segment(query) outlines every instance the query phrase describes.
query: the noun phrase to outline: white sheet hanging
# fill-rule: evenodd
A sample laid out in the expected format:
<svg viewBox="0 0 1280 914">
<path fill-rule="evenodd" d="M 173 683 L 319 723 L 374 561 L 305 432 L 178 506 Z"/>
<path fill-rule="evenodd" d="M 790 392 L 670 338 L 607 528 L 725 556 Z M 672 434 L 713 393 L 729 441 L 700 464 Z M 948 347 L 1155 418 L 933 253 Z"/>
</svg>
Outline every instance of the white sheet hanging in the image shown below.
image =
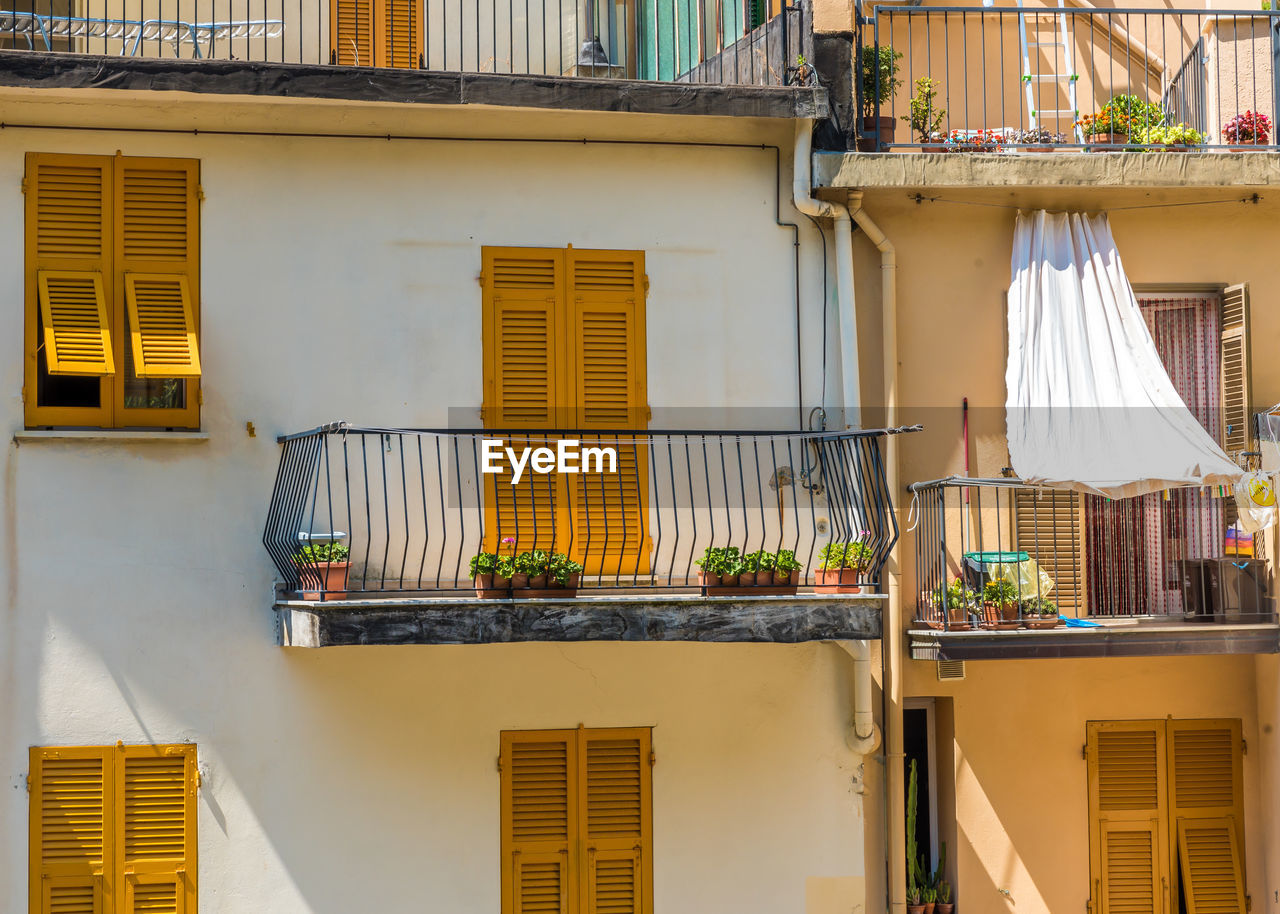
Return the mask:
<svg viewBox="0 0 1280 914">
<path fill-rule="evenodd" d="M 1011 463 L 1016 474 L 1030 482 L 1121 498 L 1182 486 L 1232 484 L 1244 475 L 1182 402 L 1162 364 L 1124 271 L 1105 215 L 1037 212 L 1017 216 L 1008 302 L 1009 353 L 1006 376 L 1006 417 Z"/>
</svg>

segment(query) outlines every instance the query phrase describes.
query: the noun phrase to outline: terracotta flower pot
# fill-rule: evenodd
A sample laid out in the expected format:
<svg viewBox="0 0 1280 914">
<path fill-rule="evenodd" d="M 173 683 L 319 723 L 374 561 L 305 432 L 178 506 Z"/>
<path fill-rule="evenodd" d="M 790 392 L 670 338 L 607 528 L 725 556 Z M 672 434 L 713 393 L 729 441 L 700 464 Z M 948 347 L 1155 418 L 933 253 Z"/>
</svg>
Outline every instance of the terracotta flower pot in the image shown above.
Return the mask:
<svg viewBox="0 0 1280 914">
<path fill-rule="evenodd" d="M 698 584 L 703 587 L 709 587 L 720 586 L 721 580 L 719 575 L 700 570 L 697 573 Z"/>
<path fill-rule="evenodd" d="M 924 904 L 925 914 L 934 914 L 934 910 L 937 902 L 927 902 Z"/>
<path fill-rule="evenodd" d="M 1057 613 L 1052 615 L 1037 615 L 1024 617 L 1023 624 L 1030 629 L 1051 629 L 1057 627 L 1060 622 L 1060 617 Z"/>
<path fill-rule="evenodd" d="M 938 902 L 935 909 L 935 914 L 953 914 L 955 904 L 950 902 L 946 903 Z"/>
<path fill-rule="evenodd" d="M 348 584 L 350 561 L 344 562 L 323 562 L 298 567 L 302 587 L 310 587 L 314 590 L 304 591 L 303 600 L 340 600 L 345 598 Z"/>
<path fill-rule="evenodd" d="M 510 589 L 512 582 L 511 578 L 503 577 L 495 573 L 492 577 L 493 578 L 492 585 L 495 589 Z"/>
<path fill-rule="evenodd" d="M 726 575 L 720 575 L 720 586 L 727 587 L 735 587 L 739 586 L 740 575 Z"/>
<path fill-rule="evenodd" d="M 908 904 L 907 907 L 908 914 L 923 914 L 925 907 L 923 904 L 913 905 Z"/>
<path fill-rule="evenodd" d="M 969 614 L 966 607 L 948 607 L 947 613 L 948 617 L 948 622 L 947 626 L 949 630 L 968 630 L 972 628 L 969 618 Z"/>
<path fill-rule="evenodd" d="M 822 593 L 858 593 L 863 592 L 863 587 L 860 582 L 860 573 L 858 569 L 852 568 L 843 568 L 839 569 L 822 569 L 815 571 L 815 592 Z"/>
<path fill-rule="evenodd" d="M 1018 627 L 1018 609 L 1016 604 L 999 604 L 984 602 L 983 607 L 983 620 L 981 627 L 985 629 L 1013 629 Z"/>
<path fill-rule="evenodd" d="M 477 598 L 484 599 L 492 599 L 505 597 L 508 592 L 505 588 L 501 589 L 495 587 L 493 574 L 478 574 L 473 577 L 473 582 Z"/>
<path fill-rule="evenodd" d="M 757 572 L 742 572 L 739 577 L 739 586 L 747 587 L 750 586 L 755 586 L 759 583 Z"/>
<path fill-rule="evenodd" d="M 547 585 L 547 575 L 543 573 L 541 574 L 528 576 L 528 587 L 532 589 L 545 589 Z"/>
<path fill-rule="evenodd" d="M 510 582 L 511 589 L 526 589 L 529 585 L 528 575 L 524 573 L 513 573 Z"/>
<path fill-rule="evenodd" d="M 860 152 L 872 152 L 877 151 L 877 141 L 881 147 L 893 142 L 896 128 L 896 120 L 891 117 L 883 117 L 877 118 L 873 116 L 862 118 L 863 136 L 858 138 L 857 147 Z"/>
<path fill-rule="evenodd" d="M 772 580 L 774 586 L 781 586 L 788 587 L 798 585 L 799 571 L 795 569 L 785 572 L 773 571 Z"/>
<path fill-rule="evenodd" d="M 1107 133 L 1103 134 L 1096 134 L 1086 139 L 1091 145 L 1086 147 L 1086 152 L 1120 151 L 1129 141 L 1128 135 L 1116 133 Z"/>
</svg>

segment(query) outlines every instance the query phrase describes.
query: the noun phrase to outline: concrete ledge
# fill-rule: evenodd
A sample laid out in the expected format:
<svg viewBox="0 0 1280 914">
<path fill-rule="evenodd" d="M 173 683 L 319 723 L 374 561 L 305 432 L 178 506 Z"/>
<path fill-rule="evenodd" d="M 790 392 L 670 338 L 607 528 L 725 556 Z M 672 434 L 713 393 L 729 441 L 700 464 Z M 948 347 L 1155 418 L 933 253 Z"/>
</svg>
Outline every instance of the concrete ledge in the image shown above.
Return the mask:
<svg viewBox="0 0 1280 914">
<path fill-rule="evenodd" d="M 814 182 L 817 187 L 849 188 L 1060 187 L 1064 186 L 1173 188 L 1178 187 L 1268 187 L 1280 185 L 1280 152 L 1231 152 L 1226 150 L 1200 153 L 1082 152 L 1007 154 L 960 153 L 815 153 L 814 158 Z"/>
<path fill-rule="evenodd" d="M 368 101 L 431 105 L 472 105 L 661 114 L 777 118 L 821 118 L 827 116 L 827 96 L 820 88 L 702 85 L 570 77 L 447 73 L 434 71 L 217 60 L 156 59 L 23 51 L 0 51 L 0 86 L 35 88 L 176 91 L 219 95 Z"/>
<path fill-rule="evenodd" d="M 38 443 L 74 442 L 149 443 L 198 443 L 210 441 L 209 433 L 201 431 L 170 431 L 159 429 L 137 430 L 90 429 L 25 429 L 13 433 L 13 441 L 19 445 Z"/>
<path fill-rule="evenodd" d="M 946 632 L 934 630 L 912 630 L 907 634 L 911 657 L 918 660 L 976 660 L 1087 657 L 1119 657 L 1225 654 L 1255 654 L 1280 653 L 1280 624 L 1221 624 L 1213 623 L 1170 625 L 1139 624 L 1125 627 L 1067 628 L 1040 630 Z"/>
<path fill-rule="evenodd" d="M 575 598 L 478 600 L 461 597 L 320 602 L 282 601 L 275 606 L 280 620 L 280 644 L 292 647 L 320 647 L 349 645 L 450 644 L 597 641 L 676 641 L 798 643 L 816 640 L 880 639 L 882 595 L 805 595 L 789 597 L 583 596 Z"/>
</svg>

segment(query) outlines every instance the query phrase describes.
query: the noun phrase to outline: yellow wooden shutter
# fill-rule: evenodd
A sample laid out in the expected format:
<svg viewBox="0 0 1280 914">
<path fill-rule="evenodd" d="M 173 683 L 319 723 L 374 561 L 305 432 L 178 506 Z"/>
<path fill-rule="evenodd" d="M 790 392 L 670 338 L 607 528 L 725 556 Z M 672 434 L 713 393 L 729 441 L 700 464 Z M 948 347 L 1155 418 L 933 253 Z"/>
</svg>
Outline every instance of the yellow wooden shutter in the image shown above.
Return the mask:
<svg viewBox="0 0 1280 914">
<path fill-rule="evenodd" d="M 583 798 L 580 825 L 586 852 L 586 864 L 583 909 L 587 914 L 644 914 L 652 909 L 650 895 L 652 856 L 651 817 L 650 730 L 641 729 L 580 730 L 581 745 L 580 766 Z"/>
<path fill-rule="evenodd" d="M 195 747 L 190 745 L 130 746 L 121 748 L 116 766 L 117 815 L 116 820 L 116 843 L 120 867 L 117 894 L 122 900 L 119 914 L 179 914 L 195 910 L 196 869 L 196 828 Z"/>
<path fill-rule="evenodd" d="M 1240 453 L 1251 449 L 1251 378 L 1249 289 L 1246 284 L 1230 286 L 1223 292 L 1221 310 L 1221 358 L 1223 433 L 1223 446 L 1230 456 L 1237 459 Z"/>
<path fill-rule="evenodd" d="M 644 261 L 643 252 L 580 250 L 570 248 L 566 257 L 569 280 L 571 401 L 576 405 L 576 426 L 585 429 L 635 430 L 647 424 Z M 647 500 L 648 450 L 642 437 L 584 436 L 582 446 L 612 446 L 617 452 L 617 473 L 581 473 L 574 477 L 574 552 L 589 572 L 626 574 L 648 572 Z"/>
<path fill-rule="evenodd" d="M 503 914 L 576 914 L 578 907 L 578 870 L 572 855 L 578 812 L 577 741 L 576 730 L 503 732 L 501 746 L 501 869 Z"/>
<path fill-rule="evenodd" d="M 110 750 L 99 748 L 35 748 L 30 751 L 31 800 L 30 831 L 30 910 L 35 914 L 107 914 L 112 862 L 112 787 Z"/>
<path fill-rule="evenodd" d="M 1171 814 L 1175 823 L 1184 820 L 1226 820 L 1232 824 L 1234 843 L 1243 873 L 1244 841 L 1242 733 L 1240 720 L 1209 719 L 1205 720 L 1167 720 L 1168 740 L 1168 762 Z M 1184 858 L 1174 869 L 1185 873 L 1187 862 Z M 1177 850 L 1187 853 L 1185 846 Z M 1219 910 L 1211 907 L 1203 910 Z"/>
<path fill-rule="evenodd" d="M 374 22 L 375 0 L 330 0 L 330 22 L 331 62 L 344 66 L 374 66 Z"/>
<path fill-rule="evenodd" d="M 119 209 L 118 251 L 127 311 L 132 368 L 137 377 L 198 377 L 200 373 L 198 337 L 198 187 L 197 164 L 190 160 L 122 158 L 116 169 Z"/>
<path fill-rule="evenodd" d="M 563 421 L 565 389 L 562 366 L 564 358 L 563 281 L 563 251 L 549 249 L 483 248 L 484 303 L 485 427 L 516 433 L 503 436 L 504 444 L 518 451 L 526 447 L 556 447 L 556 437 L 535 432 L 555 428 Z M 513 536 L 518 542 L 501 548 L 511 552 L 535 549 L 565 551 L 568 538 L 564 482 L 554 474 L 535 474 L 527 466 L 519 483 L 512 487 L 509 472 L 486 476 L 486 549 L 497 550 L 501 540 Z"/>
<path fill-rule="evenodd" d="M 110 161 L 107 157 L 32 154 L 28 158 L 27 180 L 28 284 L 38 298 L 48 373 L 107 376 L 114 372 L 108 306 L 111 249 L 107 232 L 112 219 Z"/>
<path fill-rule="evenodd" d="M 1091 880 L 1092 894 L 1097 914 L 1157 914 L 1166 910 L 1168 883 L 1168 857 L 1167 804 L 1165 795 L 1166 743 L 1164 721 L 1119 721 L 1087 723 Z"/>
<path fill-rule="evenodd" d="M 1047 596 L 1055 602 L 1063 615 L 1080 617 L 1087 614 L 1085 605 L 1083 541 L 1081 533 L 1081 508 L 1079 495 L 1071 492 L 1027 488 L 1015 490 L 1012 501 L 1017 548 L 1028 553 L 1054 582 L 1054 588 Z"/>
<path fill-rule="evenodd" d="M 1176 826 L 1183 888 L 1188 914 L 1245 914 L 1247 907 L 1243 878 L 1244 868 L 1236 826 L 1230 818 L 1179 818 Z"/>
<path fill-rule="evenodd" d="M 423 6 L 418 0 L 380 0 L 380 13 L 382 18 L 380 43 L 381 57 L 376 63 L 380 66 L 414 69 L 419 67 L 422 53 Z"/>
</svg>

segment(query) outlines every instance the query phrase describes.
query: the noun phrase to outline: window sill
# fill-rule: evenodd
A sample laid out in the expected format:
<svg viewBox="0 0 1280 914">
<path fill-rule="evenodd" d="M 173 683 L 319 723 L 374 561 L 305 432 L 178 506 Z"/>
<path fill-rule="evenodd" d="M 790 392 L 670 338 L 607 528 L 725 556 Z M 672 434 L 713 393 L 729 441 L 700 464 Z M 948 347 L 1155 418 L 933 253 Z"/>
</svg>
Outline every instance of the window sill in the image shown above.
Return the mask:
<svg viewBox="0 0 1280 914">
<path fill-rule="evenodd" d="M 19 445 L 31 443 L 62 441 L 76 441 L 130 443 L 149 443 L 153 442 L 188 443 L 208 442 L 210 435 L 206 431 L 132 430 L 98 429 L 24 429 L 13 433 L 13 441 Z"/>
</svg>

